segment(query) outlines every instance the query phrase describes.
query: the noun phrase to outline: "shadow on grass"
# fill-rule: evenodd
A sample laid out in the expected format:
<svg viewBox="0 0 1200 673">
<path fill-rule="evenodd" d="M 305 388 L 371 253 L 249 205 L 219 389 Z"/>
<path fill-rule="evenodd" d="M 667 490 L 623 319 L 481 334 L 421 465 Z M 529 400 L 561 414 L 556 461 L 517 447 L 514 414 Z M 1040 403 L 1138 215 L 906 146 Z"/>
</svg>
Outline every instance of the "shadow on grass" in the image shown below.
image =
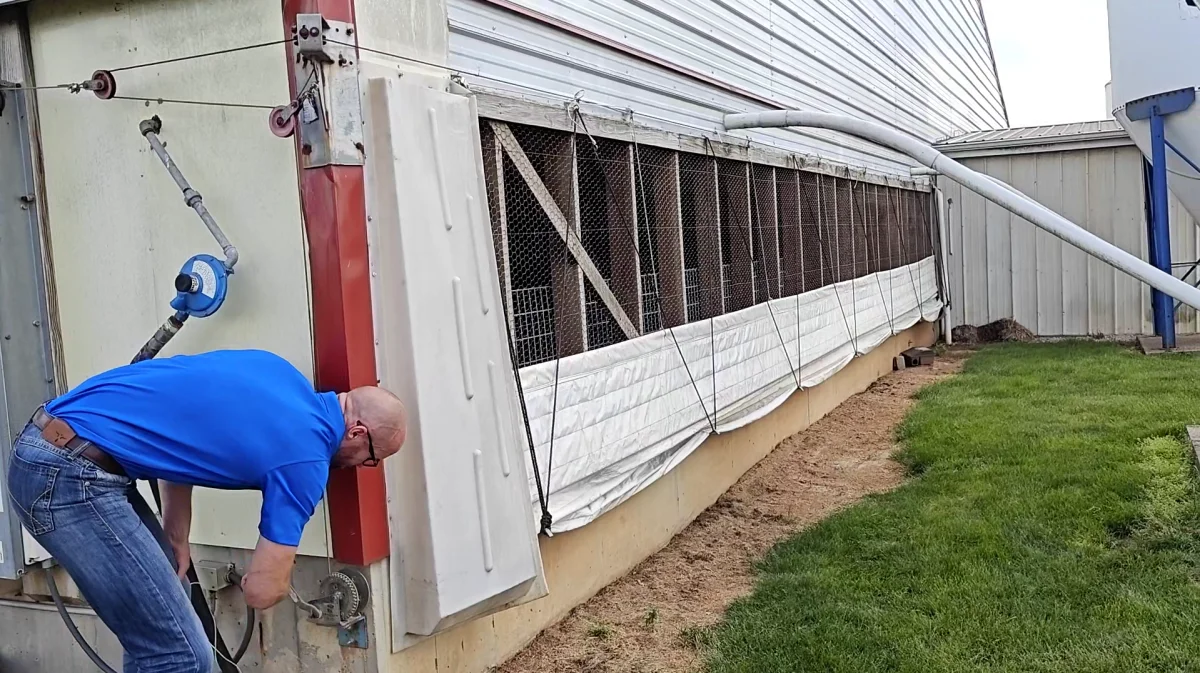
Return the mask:
<svg viewBox="0 0 1200 673">
<path fill-rule="evenodd" d="M 899 490 L 869 499 L 776 546 L 761 562 L 755 593 L 733 605 L 705 648 L 713 673 L 783 671 L 1200 671 L 1199 514 L 1194 473 L 1182 438 L 1185 425 L 1200 422 L 1200 359 L 1184 356 L 1148 358 L 1117 345 L 1067 342 L 1058 344 L 996 346 L 972 357 L 961 375 L 925 389 L 897 433 L 906 446 L 899 457 L 915 478 Z"/>
</svg>

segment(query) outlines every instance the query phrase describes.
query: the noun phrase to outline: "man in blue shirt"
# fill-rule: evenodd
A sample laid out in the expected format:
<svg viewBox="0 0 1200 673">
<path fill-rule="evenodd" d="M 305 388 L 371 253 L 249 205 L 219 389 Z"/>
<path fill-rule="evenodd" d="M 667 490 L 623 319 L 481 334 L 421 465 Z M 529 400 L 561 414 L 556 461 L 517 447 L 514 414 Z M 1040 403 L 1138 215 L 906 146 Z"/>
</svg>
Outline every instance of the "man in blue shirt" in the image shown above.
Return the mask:
<svg viewBox="0 0 1200 673">
<path fill-rule="evenodd" d="M 258 543 L 242 583 L 246 604 L 263 610 L 288 596 L 291 571 L 302 530 L 323 496 L 330 467 L 374 466 L 400 449 L 406 434 L 406 412 L 397 397 L 379 387 L 364 387 L 340 394 L 315 392 L 307 379 L 284 359 L 264 351 L 223 351 L 145 361 L 99 374 L 43 407 L 17 438 L 8 475 L 9 493 L 23 524 L 72 576 L 82 593 L 125 648 L 125 671 L 210 673 L 213 654 L 180 580 L 190 564 L 189 540 L 192 486 L 260 490 L 263 496 Z M 162 525 L 175 558 L 167 559 L 144 519 L 152 516 L 131 493 L 134 479 L 158 479 L 162 496 Z"/>
</svg>

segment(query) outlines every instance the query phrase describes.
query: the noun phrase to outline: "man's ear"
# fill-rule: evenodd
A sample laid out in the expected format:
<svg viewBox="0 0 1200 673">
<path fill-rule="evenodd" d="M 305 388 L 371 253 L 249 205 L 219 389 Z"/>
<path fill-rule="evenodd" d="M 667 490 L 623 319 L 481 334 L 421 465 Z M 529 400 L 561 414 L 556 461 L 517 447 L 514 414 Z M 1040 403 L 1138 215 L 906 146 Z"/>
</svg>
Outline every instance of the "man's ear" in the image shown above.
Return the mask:
<svg viewBox="0 0 1200 673">
<path fill-rule="evenodd" d="M 355 439 L 361 437 L 366 434 L 366 428 L 360 423 L 355 423 L 349 427 L 346 434 L 347 438 Z"/>
</svg>

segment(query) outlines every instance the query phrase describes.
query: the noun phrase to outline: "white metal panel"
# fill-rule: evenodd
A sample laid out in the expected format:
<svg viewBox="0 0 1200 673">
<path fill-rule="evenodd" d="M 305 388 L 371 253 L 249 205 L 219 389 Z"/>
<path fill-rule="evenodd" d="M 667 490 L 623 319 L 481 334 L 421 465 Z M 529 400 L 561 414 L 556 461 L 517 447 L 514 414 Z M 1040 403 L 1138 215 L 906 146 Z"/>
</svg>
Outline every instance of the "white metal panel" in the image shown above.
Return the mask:
<svg viewBox="0 0 1200 673">
<path fill-rule="evenodd" d="M 1042 231 L 1026 220 L 1014 215 L 1010 219 L 1011 233 L 1011 248 L 1012 316 L 1023 325 L 1035 326 L 1038 321 L 1038 299 L 1037 274 L 1023 272 L 1037 262 L 1037 239 L 1035 232 Z M 1023 193 L 1035 198 L 1038 186 L 1037 161 L 1035 156 L 1017 156 L 1011 158 L 1009 168 L 1010 184 Z"/>
<path fill-rule="evenodd" d="M 951 212 L 952 243 L 956 245 L 955 231 L 967 243 L 964 254 L 951 254 L 949 271 L 955 288 L 964 288 L 950 317 L 953 325 L 981 323 L 1011 317 L 1042 336 L 1114 334 L 1119 335 L 1145 334 L 1152 330 L 1148 288 L 1135 279 L 1104 264 L 1014 216 L 1007 220 L 991 217 L 991 210 L 977 195 L 948 180 L 941 186 L 953 198 L 959 213 Z M 1011 154 L 968 159 L 963 163 L 1003 179 L 1006 172 L 1013 186 L 1109 242 L 1145 259 L 1147 254 L 1142 178 L 1142 156 L 1133 145 L 1062 152 L 1040 151 L 1030 155 L 1014 147 Z M 1200 255 L 1200 233 L 1181 202 L 1172 198 L 1172 255 L 1180 277 Z M 1191 334 L 1200 329 L 1195 312 L 1183 307 L 1177 314 L 1178 331 Z M 1000 282 L 1004 275 L 997 272 L 997 256 L 1011 260 L 1009 283 Z M 1009 250 L 1004 249 L 1005 234 L 993 229 L 1007 226 Z M 989 243 L 982 252 L 977 246 L 981 236 Z M 1002 310 L 1011 296 L 1011 310 Z"/>
<path fill-rule="evenodd" d="M 959 202 L 962 220 L 961 248 L 962 252 L 960 258 L 964 266 L 969 272 L 964 274 L 964 290 L 961 296 L 963 304 L 963 319 L 968 324 L 984 324 L 990 321 L 990 299 L 988 281 L 991 271 L 987 254 L 987 203 L 968 190 L 962 189 L 962 198 Z M 986 170 L 986 166 L 979 166 L 976 170 Z"/>
<path fill-rule="evenodd" d="M 988 322 L 1012 315 L 1013 307 L 1012 295 L 1013 279 L 1011 236 L 1010 222 L 1013 216 L 1007 209 L 989 201 L 985 203 L 985 218 L 988 308 L 987 312 Z M 1006 183 L 1010 182 L 1009 160 L 1005 158 L 988 158 L 985 163 L 985 173 Z"/>
<path fill-rule="evenodd" d="M 258 347 L 278 353 L 310 377 L 313 371 L 305 241 L 299 206 L 294 145 L 269 133 L 264 110 L 98 99 L 86 93 L 75 95 L 60 89 L 37 92 L 49 222 L 65 370 L 70 385 L 128 360 L 171 312 L 172 280 L 185 260 L 195 253 L 220 251 L 137 130 L 139 121 L 157 113 L 163 120 L 162 140 L 241 254 L 225 306 L 213 317 L 191 320 L 167 350 L 167 354 L 231 347 Z M 81 81 L 98 68 L 116 68 L 281 39 L 282 23 L 280 3 L 266 0 L 217 0 L 200 5 L 139 0 L 102 5 L 86 0 L 32 3 L 29 7 L 29 28 L 34 70 L 39 86 Z M 279 105 L 289 98 L 285 48 L 276 46 L 116 73 L 119 96 Z M 257 538 L 257 495 L 197 491 L 193 543 L 253 547 Z M 326 554 L 324 518 L 319 512 L 306 531 L 302 553 Z"/>
<path fill-rule="evenodd" d="M 1116 150 L 1104 149 L 1088 152 L 1088 176 L 1087 217 L 1089 230 L 1106 241 L 1114 242 L 1114 219 L 1116 183 Z M 1118 272 L 1111 266 L 1093 257 L 1088 257 L 1088 334 L 1113 334 L 1115 330 L 1114 278 Z"/>
<path fill-rule="evenodd" d="M 1088 291 L 1088 255 L 1075 247 L 1060 244 L 1062 259 L 1062 270 L 1064 299 L 1063 304 L 1063 326 L 1065 334 L 1088 334 L 1089 320 Z M 1063 156 L 1063 201 L 1061 215 L 1090 231 L 1091 224 L 1088 219 L 1089 201 L 1088 178 L 1088 153 L 1068 153 Z"/>
<path fill-rule="evenodd" d="M 1003 109 L 982 30 L 972 13 L 956 6 L 962 0 L 942 0 L 944 6 L 911 8 L 895 0 L 760 0 L 753 2 L 674 0 L 650 3 L 643 0 L 517 1 L 516 5 L 647 54 L 652 59 L 721 81 L 722 88 L 551 26 L 488 0 L 453 0 L 449 3 L 451 66 L 462 71 L 470 86 L 560 103 L 580 95 L 582 99 L 629 112 L 638 120 L 672 130 L 718 131 L 723 113 L 762 109 L 768 100 L 779 106 L 842 112 L 893 125 L 928 140 L 1004 124 Z M 814 154 L 880 172 L 904 174 L 909 162 L 896 154 L 820 131 L 773 130 L 750 132 L 752 139 L 800 154 Z"/>
<path fill-rule="evenodd" d="M 384 78 L 371 78 L 367 89 L 369 178 L 375 257 L 388 262 L 377 265 L 373 292 L 380 297 L 378 323 L 381 383 L 397 393 L 409 408 L 410 424 L 406 447 L 387 467 L 391 561 L 392 640 L 395 648 L 403 647 L 409 634 L 429 635 L 504 606 L 526 594 L 543 575 L 529 493 L 519 400 L 509 351 L 483 182 L 477 118 L 468 98 Z"/>
<path fill-rule="evenodd" d="M 1139 256 L 1148 259 L 1145 213 L 1143 202 L 1142 165 L 1128 149 L 1115 154 L 1115 179 L 1113 236 L 1112 243 Z M 1148 314 L 1150 290 L 1141 282 L 1124 273 L 1114 273 L 1114 334 L 1138 334 L 1152 332 L 1152 316 Z M 1180 248 L 1179 253 L 1187 252 Z"/>
<path fill-rule="evenodd" d="M 1037 244 L 1036 273 L 1038 287 L 1039 307 L 1037 333 L 1049 335 L 1064 335 L 1064 302 L 1061 241 L 1046 231 L 1039 229 L 1034 236 Z M 1063 154 L 1038 154 L 1037 159 L 1038 187 L 1035 198 L 1055 212 L 1063 214 Z M 1028 272 L 1028 268 L 1021 271 Z"/>
</svg>

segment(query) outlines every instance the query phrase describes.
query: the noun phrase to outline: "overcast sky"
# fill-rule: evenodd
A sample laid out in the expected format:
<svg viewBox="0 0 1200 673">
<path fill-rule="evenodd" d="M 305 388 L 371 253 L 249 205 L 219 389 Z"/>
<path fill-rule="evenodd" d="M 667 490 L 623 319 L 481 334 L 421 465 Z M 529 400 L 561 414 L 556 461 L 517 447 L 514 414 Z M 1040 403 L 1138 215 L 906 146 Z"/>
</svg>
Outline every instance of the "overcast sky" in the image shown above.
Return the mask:
<svg viewBox="0 0 1200 673">
<path fill-rule="evenodd" d="M 1027 126 L 1096 120 L 1106 118 L 1104 85 L 1110 80 L 1106 8 L 1106 0 L 982 0 L 1009 115 L 1011 126 Z"/>
</svg>

